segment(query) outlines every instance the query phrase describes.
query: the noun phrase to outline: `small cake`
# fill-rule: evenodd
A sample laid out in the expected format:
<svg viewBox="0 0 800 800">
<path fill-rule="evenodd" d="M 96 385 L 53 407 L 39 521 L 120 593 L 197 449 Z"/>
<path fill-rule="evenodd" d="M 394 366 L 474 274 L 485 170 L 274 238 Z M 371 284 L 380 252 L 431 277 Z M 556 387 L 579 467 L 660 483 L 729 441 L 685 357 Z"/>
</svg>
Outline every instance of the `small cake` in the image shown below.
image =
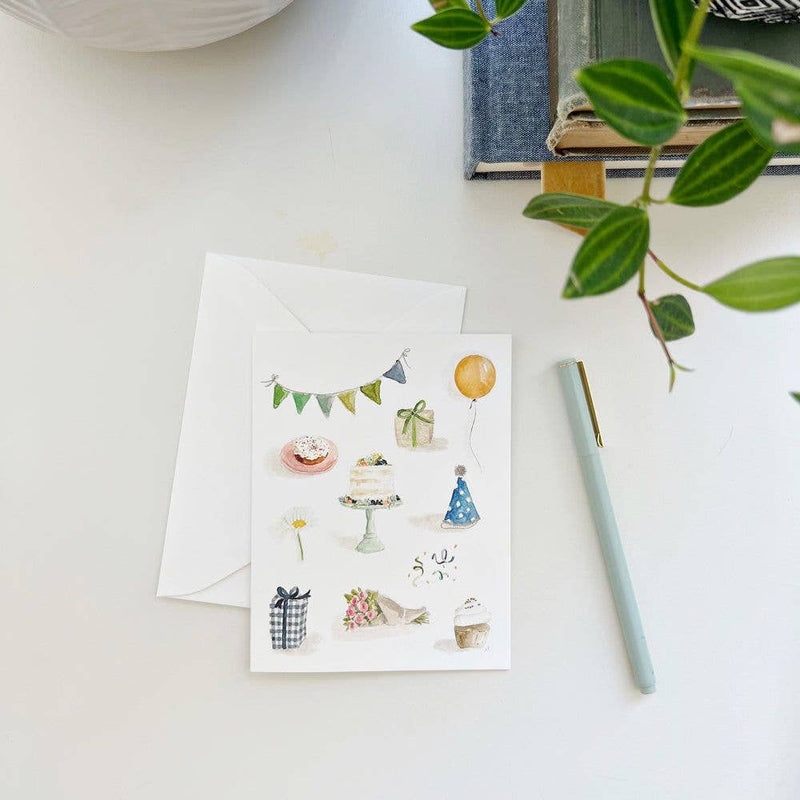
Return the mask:
<svg viewBox="0 0 800 800">
<path fill-rule="evenodd" d="M 309 466 L 321 463 L 327 458 L 330 451 L 329 443 L 323 438 L 316 436 L 303 436 L 294 441 L 293 453 L 296 460 L 305 465 Z"/>
<path fill-rule="evenodd" d="M 390 505 L 401 498 L 395 493 L 394 480 L 394 468 L 384 458 L 381 453 L 374 453 L 368 457 L 360 459 L 350 470 L 350 480 L 349 491 L 345 498 L 345 502 L 349 504 Z"/>
<path fill-rule="evenodd" d="M 490 632 L 490 613 L 474 598 L 469 598 L 455 611 L 454 628 L 456 642 L 459 648 L 464 649 L 474 648 L 479 649 L 484 647 Z"/>
</svg>

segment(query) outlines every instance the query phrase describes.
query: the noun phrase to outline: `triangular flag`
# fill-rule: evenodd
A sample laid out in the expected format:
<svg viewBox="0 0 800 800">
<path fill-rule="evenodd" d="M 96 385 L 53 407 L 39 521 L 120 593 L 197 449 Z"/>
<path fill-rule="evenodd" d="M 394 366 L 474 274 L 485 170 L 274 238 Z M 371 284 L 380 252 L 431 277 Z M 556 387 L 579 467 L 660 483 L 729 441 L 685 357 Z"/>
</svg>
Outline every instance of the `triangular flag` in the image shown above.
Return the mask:
<svg viewBox="0 0 800 800">
<path fill-rule="evenodd" d="M 345 392 L 338 394 L 338 397 L 342 403 L 351 413 L 355 414 L 355 390 L 350 390 Z"/>
<path fill-rule="evenodd" d="M 273 408 L 277 408 L 285 398 L 289 395 L 289 391 L 285 389 L 281 386 L 276 383 L 274 387 L 273 400 Z"/>
<path fill-rule="evenodd" d="M 330 395 L 316 395 L 316 398 L 321 409 L 325 417 L 329 417 L 331 410 L 333 397 Z"/>
<path fill-rule="evenodd" d="M 381 383 L 380 378 L 371 383 L 360 387 L 360 391 L 367 397 L 377 404 L 381 405 L 380 389 Z"/>
<path fill-rule="evenodd" d="M 388 371 L 383 374 L 383 377 L 393 380 L 401 384 L 406 384 L 406 376 L 401 361 L 397 360 L 393 366 Z"/>
<path fill-rule="evenodd" d="M 298 414 L 300 414 L 309 400 L 311 396 L 309 393 L 293 392 L 293 397 Z"/>
</svg>

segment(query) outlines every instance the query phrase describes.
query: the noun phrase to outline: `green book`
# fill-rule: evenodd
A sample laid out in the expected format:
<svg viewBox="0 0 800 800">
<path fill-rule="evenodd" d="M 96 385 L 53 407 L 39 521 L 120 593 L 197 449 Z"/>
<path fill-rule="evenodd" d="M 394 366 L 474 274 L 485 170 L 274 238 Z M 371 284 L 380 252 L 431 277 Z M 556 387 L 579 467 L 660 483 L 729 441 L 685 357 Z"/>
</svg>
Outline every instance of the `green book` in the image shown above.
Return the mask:
<svg viewBox="0 0 800 800">
<path fill-rule="evenodd" d="M 647 0 L 550 0 L 557 8 L 550 10 L 556 29 L 557 52 L 551 57 L 555 66 L 551 75 L 555 115 L 547 144 L 552 151 L 567 153 L 618 151 L 635 152 L 638 148 L 619 136 L 594 115 L 587 98 L 573 78 L 574 72 L 588 63 L 616 58 L 633 58 L 654 62 L 666 68 L 656 37 Z M 691 96 L 687 103 L 688 121 L 665 152 L 682 153 L 702 141 L 725 124 L 741 117 L 738 101 L 729 82 L 699 64 L 695 71 Z M 709 15 L 701 37 L 702 44 L 743 49 L 800 66 L 800 25 L 734 21 Z"/>
</svg>

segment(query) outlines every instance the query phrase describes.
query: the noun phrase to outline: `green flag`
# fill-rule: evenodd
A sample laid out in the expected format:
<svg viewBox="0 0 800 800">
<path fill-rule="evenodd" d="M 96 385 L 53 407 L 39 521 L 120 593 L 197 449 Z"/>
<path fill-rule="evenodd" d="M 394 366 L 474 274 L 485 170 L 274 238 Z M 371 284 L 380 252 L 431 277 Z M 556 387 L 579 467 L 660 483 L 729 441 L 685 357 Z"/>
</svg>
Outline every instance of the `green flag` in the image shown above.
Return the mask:
<svg viewBox="0 0 800 800">
<path fill-rule="evenodd" d="M 355 414 L 355 390 L 350 390 L 339 394 L 338 397 L 342 403 L 351 413 Z"/>
<path fill-rule="evenodd" d="M 333 398 L 331 395 L 316 395 L 316 398 L 321 409 L 325 417 L 329 417 L 331 411 Z"/>
<path fill-rule="evenodd" d="M 285 389 L 281 386 L 276 383 L 274 387 L 273 402 L 273 408 L 277 408 L 285 398 L 289 395 L 289 391 Z"/>
<path fill-rule="evenodd" d="M 381 404 L 380 389 L 381 383 L 380 378 L 371 383 L 360 387 L 360 391 L 367 397 L 374 402 L 379 405 Z"/>
<path fill-rule="evenodd" d="M 310 393 L 292 392 L 294 401 L 298 414 L 302 413 L 305 406 L 311 397 Z"/>
</svg>

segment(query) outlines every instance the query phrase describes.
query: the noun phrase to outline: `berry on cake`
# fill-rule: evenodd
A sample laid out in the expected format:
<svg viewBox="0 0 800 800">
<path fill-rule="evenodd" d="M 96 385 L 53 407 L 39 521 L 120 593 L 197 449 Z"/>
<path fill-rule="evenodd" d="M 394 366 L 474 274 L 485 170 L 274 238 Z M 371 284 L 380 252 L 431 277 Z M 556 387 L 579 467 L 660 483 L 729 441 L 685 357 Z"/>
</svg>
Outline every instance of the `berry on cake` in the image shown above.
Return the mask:
<svg viewBox="0 0 800 800">
<path fill-rule="evenodd" d="M 344 498 L 344 503 L 348 505 L 360 505 L 389 506 L 400 501 L 400 497 L 395 493 L 394 480 L 394 468 L 386 460 L 381 453 L 373 453 L 368 457 L 360 458 L 350 470 L 349 492 Z"/>
</svg>

